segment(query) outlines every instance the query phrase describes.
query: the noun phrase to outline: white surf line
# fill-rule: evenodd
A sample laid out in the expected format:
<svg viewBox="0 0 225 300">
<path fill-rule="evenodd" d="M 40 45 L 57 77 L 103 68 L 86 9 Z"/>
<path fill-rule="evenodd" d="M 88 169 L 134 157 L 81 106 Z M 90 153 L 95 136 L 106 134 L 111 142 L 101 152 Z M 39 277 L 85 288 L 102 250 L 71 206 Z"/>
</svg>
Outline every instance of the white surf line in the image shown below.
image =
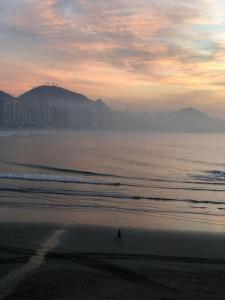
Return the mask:
<svg viewBox="0 0 225 300">
<path fill-rule="evenodd" d="M 27 276 L 27 274 L 41 266 L 41 265 L 44 261 L 45 257 L 49 250 L 53 249 L 54 247 L 58 245 L 61 235 L 65 232 L 62 230 L 56 230 L 50 238 L 40 247 L 35 255 L 31 257 L 31 258 L 27 264 L 21 268 L 17 270 L 13 270 L 1 280 L 0 281 L 0 300 L 2 300 L 7 296 L 13 292 L 13 291 L 19 283 L 20 282 Z"/>
</svg>

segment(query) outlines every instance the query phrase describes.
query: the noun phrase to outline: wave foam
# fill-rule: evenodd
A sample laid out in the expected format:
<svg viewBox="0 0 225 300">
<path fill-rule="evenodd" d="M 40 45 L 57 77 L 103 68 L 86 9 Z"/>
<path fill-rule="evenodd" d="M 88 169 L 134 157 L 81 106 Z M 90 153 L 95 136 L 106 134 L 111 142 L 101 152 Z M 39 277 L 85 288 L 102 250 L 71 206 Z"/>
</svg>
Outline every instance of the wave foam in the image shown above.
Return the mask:
<svg viewBox="0 0 225 300">
<path fill-rule="evenodd" d="M 95 179 L 88 180 L 90 179 L 68 176 L 55 175 L 45 174 L 37 174 L 17 173 L 0 173 L 0 179 L 10 179 L 21 180 L 40 181 L 56 182 L 71 183 L 89 184 L 106 185 L 119 185 L 119 183 L 106 181 L 102 180 L 93 180 Z"/>
<path fill-rule="evenodd" d="M 208 173 L 209 173 L 213 176 L 220 178 L 225 178 L 225 171 L 215 170 L 211 171 L 208 171 Z"/>
<path fill-rule="evenodd" d="M 70 189 L 61 189 L 37 187 L 36 188 L 28 187 L 6 186 L 0 186 L 0 191 L 7 192 L 35 194 L 57 195 L 62 196 L 72 196 L 72 197 L 76 196 L 83 197 L 104 198 L 120 199 L 136 201 L 140 201 L 142 200 L 147 201 L 162 202 L 166 202 L 189 203 L 199 205 L 199 204 L 210 205 L 225 205 L 225 201 L 211 200 L 199 200 L 195 199 L 175 198 L 160 197 L 148 196 L 138 195 L 140 196 L 130 194 L 120 193 L 112 191 L 103 192 L 101 191 L 86 191 Z"/>
</svg>

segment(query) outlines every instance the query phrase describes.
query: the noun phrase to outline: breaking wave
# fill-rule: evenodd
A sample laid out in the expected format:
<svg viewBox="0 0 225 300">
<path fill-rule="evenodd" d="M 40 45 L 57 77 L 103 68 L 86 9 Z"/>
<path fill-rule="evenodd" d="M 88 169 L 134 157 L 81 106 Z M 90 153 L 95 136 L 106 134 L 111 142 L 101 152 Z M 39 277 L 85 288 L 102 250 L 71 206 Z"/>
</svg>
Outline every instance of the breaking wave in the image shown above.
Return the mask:
<svg viewBox="0 0 225 300">
<path fill-rule="evenodd" d="M 45 165 L 32 164 L 20 163 L 11 163 L 11 162 L 7 164 L 23 167 L 42 170 L 48 171 L 61 172 L 71 174 L 76 174 L 88 177 L 99 177 L 104 178 L 104 177 L 120 179 L 134 180 L 145 181 L 162 182 L 183 183 L 195 183 L 191 181 L 183 181 L 176 179 L 160 178 L 146 177 L 126 176 L 121 175 L 117 174 L 106 173 L 102 173 L 91 171 L 64 168 L 56 167 Z"/>
<path fill-rule="evenodd" d="M 187 203 L 199 205 L 199 204 L 220 205 L 225 205 L 225 201 L 211 200 L 199 200 L 195 199 L 175 198 L 159 197 L 139 195 L 135 195 L 117 192 L 111 191 L 87 191 L 71 189 L 44 188 L 42 187 L 22 187 L 5 185 L 0 186 L 0 191 L 5 192 L 10 192 L 28 194 L 26 193 L 33 194 L 42 194 L 51 195 L 70 196 L 88 197 L 97 198 L 103 198 L 120 199 L 138 201 L 143 200 L 159 202 L 172 202 L 183 203 L 181 202 Z"/>
<path fill-rule="evenodd" d="M 195 175 L 191 177 L 199 180 L 203 182 L 202 183 L 206 182 L 208 185 L 208 183 L 217 184 L 224 184 L 225 178 L 225 171 L 217 170 L 208 170 L 210 171 L 205 171 L 205 174 L 201 175 Z"/>
<path fill-rule="evenodd" d="M 119 175 L 103 173 L 88 171 L 72 169 L 56 167 L 45 165 L 29 164 L 21 163 L 10 163 L 10 164 L 18 166 L 31 168 L 44 170 L 51 171 L 61 172 L 73 174 L 78 174 L 88 176 L 107 177 L 120 178 L 129 179 L 133 177 L 119 176 L 121 175 Z"/>
<path fill-rule="evenodd" d="M 38 181 L 56 182 L 71 183 L 87 184 L 100 185 L 120 185 L 120 183 L 107 181 L 90 179 L 68 176 L 55 175 L 43 174 L 37 174 L 17 173 L 0 173 L 0 179 L 14 179 L 19 180 Z"/>
<path fill-rule="evenodd" d="M 216 178 L 220 178 L 225 179 L 225 171 L 213 170 L 214 171 L 209 171 L 207 172 Z"/>
</svg>

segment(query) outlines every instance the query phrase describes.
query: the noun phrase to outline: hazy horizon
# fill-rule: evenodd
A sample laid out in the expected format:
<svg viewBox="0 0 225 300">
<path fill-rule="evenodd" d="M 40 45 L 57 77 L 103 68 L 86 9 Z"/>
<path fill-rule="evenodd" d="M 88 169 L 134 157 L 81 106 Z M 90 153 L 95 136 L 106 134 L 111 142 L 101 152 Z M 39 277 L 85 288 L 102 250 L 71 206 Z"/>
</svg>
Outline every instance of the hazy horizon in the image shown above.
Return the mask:
<svg viewBox="0 0 225 300">
<path fill-rule="evenodd" d="M 224 63 L 225 18 L 223 1 L 217 0 L 178 1 L 132 0 L 113 1 L 103 0 L 88 1 L 53 0 L 40 1 L 34 0 L 8 1 L 2 0 L 0 4 L 0 18 L 1 30 L 0 34 L 1 76 L 0 89 L 14 95 L 18 95 L 34 86 L 52 82 L 74 91 L 84 94 L 93 99 L 102 98 L 113 107 L 121 107 L 148 111 L 173 110 L 191 106 L 218 117 L 225 118 Z"/>
<path fill-rule="evenodd" d="M 47 87 L 58 88 L 75 93 L 77 93 L 84 96 L 88 98 L 92 101 L 96 101 L 100 100 L 104 102 L 110 109 L 114 110 L 131 112 L 132 113 L 142 114 L 143 113 L 151 115 L 165 113 L 170 113 L 177 112 L 185 110 L 195 110 L 214 118 L 217 120 L 217 116 L 212 114 L 212 113 L 196 108 L 198 107 L 191 106 L 187 106 L 175 107 L 173 110 L 173 106 L 166 108 L 162 107 L 161 109 L 155 109 L 150 110 L 146 109 L 143 107 L 138 106 L 138 103 L 136 106 L 131 104 L 120 101 L 116 102 L 116 103 L 112 101 L 107 101 L 107 99 L 91 99 L 84 93 L 68 89 L 65 89 L 65 87 L 58 85 L 51 84 L 49 85 L 42 85 L 34 87 L 29 90 L 24 90 L 21 94 L 17 95 L 11 94 L 7 91 L 1 90 L 0 91 L 1 92 L 5 93 L 17 99 L 25 94 L 25 93 L 30 92 L 38 88 Z M 224 122 L 225 118 L 223 119 L 222 117 L 218 117 L 218 120 L 219 119 Z"/>
</svg>

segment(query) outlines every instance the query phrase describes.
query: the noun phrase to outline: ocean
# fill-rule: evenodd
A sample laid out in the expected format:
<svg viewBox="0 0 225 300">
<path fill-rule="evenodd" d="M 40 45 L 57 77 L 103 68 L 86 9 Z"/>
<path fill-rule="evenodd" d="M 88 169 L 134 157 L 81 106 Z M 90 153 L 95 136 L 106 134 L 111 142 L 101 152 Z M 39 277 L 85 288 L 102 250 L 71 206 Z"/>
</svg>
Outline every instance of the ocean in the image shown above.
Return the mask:
<svg viewBox="0 0 225 300">
<path fill-rule="evenodd" d="M 61 224 L 82 224 L 166 230 L 220 232 L 225 231 L 225 139 L 223 134 L 165 134 L 140 132 L 74 131 L 38 130 L 5 130 L 0 132 L 0 222 L 45 222 Z"/>
</svg>

